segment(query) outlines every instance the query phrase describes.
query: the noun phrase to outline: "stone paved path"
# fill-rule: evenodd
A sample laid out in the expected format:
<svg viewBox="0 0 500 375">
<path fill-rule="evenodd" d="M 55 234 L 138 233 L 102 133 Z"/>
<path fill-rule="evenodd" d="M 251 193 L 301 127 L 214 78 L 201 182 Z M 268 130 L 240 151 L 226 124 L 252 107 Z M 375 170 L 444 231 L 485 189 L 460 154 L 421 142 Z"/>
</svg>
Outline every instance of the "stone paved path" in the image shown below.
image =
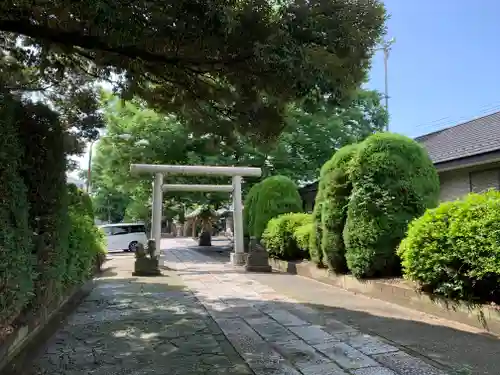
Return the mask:
<svg viewBox="0 0 500 375">
<path fill-rule="evenodd" d="M 107 264 L 111 269 L 108 276 L 97 281 L 97 287 L 49 342 L 44 354 L 34 363 L 32 373 L 47 375 L 135 375 L 158 374 L 178 375 L 199 374 L 209 375 L 222 374 L 253 374 L 194 295 L 174 276 L 140 279 L 131 277 L 134 259 L 132 255 L 119 254 Z"/>
<path fill-rule="evenodd" d="M 136 278 L 130 276 L 133 266 L 133 255 L 115 255 L 108 265 L 112 268 L 97 283 L 92 293 L 49 342 L 43 355 L 34 363 L 32 373 L 48 375 L 136 375 L 157 374 L 180 375 L 196 374 L 319 375 L 446 375 L 442 371 L 376 337 L 367 335 L 331 318 L 324 317 L 315 310 L 300 304 L 249 278 L 240 270 L 189 249 L 190 240 L 167 240 L 170 250 L 164 251 L 163 263 L 174 271 L 165 271 L 165 276 L 156 278 Z"/>
<path fill-rule="evenodd" d="M 421 359 L 411 356 L 379 338 L 362 333 L 353 328 L 331 318 L 324 318 L 316 311 L 280 294 L 248 277 L 241 271 L 228 264 L 186 248 L 190 240 L 175 240 L 169 243 L 174 244 L 179 248 L 164 251 L 164 265 L 179 272 L 178 274 L 203 305 L 231 343 L 255 374 L 332 375 L 444 375 L 445 372 L 430 365 Z"/>
</svg>

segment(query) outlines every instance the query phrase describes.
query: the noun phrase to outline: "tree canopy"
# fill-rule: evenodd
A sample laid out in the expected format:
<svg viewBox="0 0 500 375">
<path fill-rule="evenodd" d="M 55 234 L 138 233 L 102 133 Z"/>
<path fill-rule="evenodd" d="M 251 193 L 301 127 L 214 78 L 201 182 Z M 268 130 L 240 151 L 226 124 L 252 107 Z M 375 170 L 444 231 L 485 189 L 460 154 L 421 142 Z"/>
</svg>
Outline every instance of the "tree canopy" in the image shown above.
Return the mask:
<svg viewBox="0 0 500 375">
<path fill-rule="evenodd" d="M 167 116 L 150 109 L 140 100 L 122 102 L 113 94 L 103 93 L 101 107 L 106 126 L 106 135 L 98 142 L 93 162 L 93 190 L 97 193 L 95 206 L 104 205 L 103 209 L 97 208 L 104 220 L 111 211 L 111 216 L 120 215 L 126 205 L 131 217 L 148 216 L 147 210 L 152 182 L 142 177 L 138 178 L 130 176 L 129 167 L 131 163 L 227 165 L 255 166 L 263 169 L 263 177 L 274 175 L 284 175 L 299 183 L 315 179 L 325 161 L 329 159 L 335 150 L 347 144 L 358 141 L 375 132 L 383 129 L 387 122 L 386 110 L 380 105 L 380 96 L 376 92 L 360 90 L 351 104 L 345 108 L 338 108 L 325 103 L 320 110 L 311 113 L 296 107 L 290 107 L 285 118 L 287 125 L 274 144 L 254 146 L 244 134 L 234 133 L 230 141 L 210 132 L 198 137 L 174 116 Z M 165 197 L 169 207 L 204 203 L 216 206 L 224 203 L 228 198 L 227 194 L 178 193 L 171 195 L 167 193 Z M 166 176 L 165 183 L 229 183 L 229 179 L 209 177 L 188 177 L 176 176 L 172 179 Z M 245 191 L 257 180 L 246 179 Z M 120 138 L 124 134 L 130 135 L 128 140 Z M 124 195 L 130 200 L 125 202 Z"/>
<path fill-rule="evenodd" d="M 86 136 L 95 136 L 93 129 L 99 123 L 94 116 L 99 116 L 92 103 L 93 81 L 111 81 L 125 98 L 140 97 L 152 107 L 167 113 L 174 113 L 200 133 L 209 132 L 224 136 L 231 135 L 234 130 L 264 140 L 279 135 L 285 125 L 286 108 L 291 103 L 305 98 L 310 106 L 325 98 L 335 105 L 351 99 L 352 92 L 364 81 L 374 47 L 384 33 L 386 12 L 379 0 L 322 0 L 318 1 L 290 0 L 152 0 L 148 1 L 106 0 L 71 2 L 60 0 L 5 0 L 0 3 L 0 78 L 12 89 L 32 90 L 49 93 L 54 104 L 64 95 L 77 104 L 73 106 L 63 105 L 61 113 L 83 129 Z"/>
</svg>

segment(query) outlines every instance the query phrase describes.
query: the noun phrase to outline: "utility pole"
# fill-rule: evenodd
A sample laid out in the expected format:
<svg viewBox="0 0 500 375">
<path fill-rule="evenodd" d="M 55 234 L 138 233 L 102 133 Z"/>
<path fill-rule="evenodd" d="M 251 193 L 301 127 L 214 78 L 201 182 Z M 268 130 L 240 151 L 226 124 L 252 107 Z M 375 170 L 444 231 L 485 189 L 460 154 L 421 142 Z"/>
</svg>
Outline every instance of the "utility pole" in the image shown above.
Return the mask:
<svg viewBox="0 0 500 375">
<path fill-rule="evenodd" d="M 391 49 L 391 47 L 395 42 L 395 38 L 391 38 L 390 40 L 386 41 L 383 42 L 381 47 L 376 49 L 377 50 L 382 50 L 384 54 L 384 62 L 385 84 L 385 94 L 384 92 L 385 105 L 387 114 L 389 114 L 388 106 L 389 102 L 388 83 L 388 63 L 389 53 Z M 389 125 L 387 122 L 387 126 L 386 130 L 388 131 L 389 129 Z"/>
<path fill-rule="evenodd" d="M 89 155 L 87 173 L 87 177 L 86 188 L 87 194 L 90 194 L 91 192 L 91 181 L 92 175 L 91 177 L 92 171 L 92 161 L 93 147 L 96 140 L 95 140 L 91 142 L 89 148 Z"/>
</svg>

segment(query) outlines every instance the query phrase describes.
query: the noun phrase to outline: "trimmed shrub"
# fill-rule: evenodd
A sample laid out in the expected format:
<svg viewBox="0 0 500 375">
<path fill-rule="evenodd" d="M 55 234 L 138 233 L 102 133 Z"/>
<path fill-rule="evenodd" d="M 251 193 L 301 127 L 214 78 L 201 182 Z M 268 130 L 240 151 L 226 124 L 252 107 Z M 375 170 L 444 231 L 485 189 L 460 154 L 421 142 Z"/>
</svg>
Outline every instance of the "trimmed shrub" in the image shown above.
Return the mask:
<svg viewBox="0 0 500 375">
<path fill-rule="evenodd" d="M 315 203 L 312 216 L 313 217 L 312 232 L 310 236 L 309 249 L 310 258 L 317 266 L 323 266 L 324 264 L 323 254 L 321 250 L 322 229 L 321 222 L 321 216 L 322 212 L 325 180 L 324 176 L 331 172 L 331 162 L 329 159 L 322 167 L 320 173 L 320 178 L 318 184 L 318 190 L 315 199 Z"/>
<path fill-rule="evenodd" d="M 254 195 L 255 193 L 255 200 L 248 211 L 250 228 L 250 235 L 260 239 L 269 221 L 273 218 L 285 213 L 298 212 L 302 212 L 302 201 L 298 191 L 297 185 L 289 178 L 284 176 L 273 176 L 261 181 L 255 188 Z"/>
<path fill-rule="evenodd" d="M 78 285 L 91 277 L 95 269 L 101 265 L 106 253 L 105 238 L 104 234 L 100 229 L 95 226 L 92 211 L 81 210 L 88 202 L 89 198 L 87 194 L 77 188 L 76 190 L 71 186 L 69 186 L 69 201 L 73 203 L 68 207 L 70 223 L 67 252 L 67 261 L 65 269 L 64 280 L 66 286 Z"/>
<path fill-rule="evenodd" d="M 0 92 L 0 178 L 1 182 L 0 187 L 0 284 L 1 295 L 0 302 L 0 329 L 9 325 L 18 315 L 33 295 L 33 275 L 34 258 L 32 254 L 32 231 L 28 222 L 29 206 L 26 196 L 26 187 L 19 173 L 22 161 L 22 149 L 18 135 L 18 123 L 22 117 L 23 111 L 22 105 L 11 97 Z"/>
<path fill-rule="evenodd" d="M 358 151 L 348 167 L 353 188 L 348 207 L 347 221 L 344 230 L 344 239 L 346 247 L 346 259 L 349 270 L 357 277 L 387 276 L 401 273 L 400 262 L 396 254 L 396 249 L 403 237 L 411 220 L 422 215 L 426 209 L 437 206 L 439 191 L 439 182 L 437 173 L 425 149 L 412 139 L 400 135 L 388 133 L 379 133 L 369 137 L 360 144 Z"/>
<path fill-rule="evenodd" d="M 444 203 L 434 209 L 429 210 L 422 216 L 411 223 L 406 237 L 399 246 L 398 253 L 401 258 L 405 278 L 416 281 L 424 291 L 441 295 L 452 299 L 473 302 L 491 302 L 500 303 L 500 192 L 491 191 L 483 194 L 470 194 L 462 200 Z"/>
<path fill-rule="evenodd" d="M 257 198 L 257 193 L 259 189 L 259 182 L 258 184 L 253 185 L 246 196 L 244 201 L 243 218 L 243 228 L 245 237 L 250 237 L 253 232 L 253 215 L 250 213 L 255 210 L 255 206 Z"/>
<path fill-rule="evenodd" d="M 310 250 L 311 235 L 313 232 L 313 223 L 312 221 L 313 219 L 311 215 L 310 217 L 311 222 L 302 225 L 296 228 L 293 234 L 293 236 L 297 245 L 302 251 L 306 253 L 306 257 L 309 258 Z"/>
<path fill-rule="evenodd" d="M 35 282 L 36 304 L 46 306 L 57 299 L 63 292 L 69 229 L 69 221 L 67 209 L 66 164 L 64 133 L 57 114 L 45 105 L 28 103 L 24 105 L 24 117 L 19 125 L 21 141 L 24 146 L 24 156 L 21 174 L 28 189 L 27 195 L 30 206 L 29 222 L 35 234 L 34 239 L 34 249 L 37 259 L 37 267 L 36 272 L 38 276 Z"/>
<path fill-rule="evenodd" d="M 328 171 L 322 176 L 323 184 L 323 199 L 321 211 L 321 249 L 323 256 L 323 262 L 333 271 L 339 273 L 347 273 L 347 268 L 345 253 L 345 247 L 343 239 L 343 232 L 347 216 L 347 207 L 352 188 L 348 173 L 348 165 L 355 154 L 357 150 L 358 145 L 349 145 L 343 147 L 336 152 L 328 163 Z"/>
<path fill-rule="evenodd" d="M 300 213 L 287 213 L 274 218 L 270 220 L 262 236 L 262 243 L 266 248 L 270 256 L 285 260 L 301 260 L 308 256 L 307 252 L 298 246 L 297 242 L 294 235 L 295 231 L 300 227 L 304 225 L 312 222 L 312 217 L 310 214 Z"/>
</svg>

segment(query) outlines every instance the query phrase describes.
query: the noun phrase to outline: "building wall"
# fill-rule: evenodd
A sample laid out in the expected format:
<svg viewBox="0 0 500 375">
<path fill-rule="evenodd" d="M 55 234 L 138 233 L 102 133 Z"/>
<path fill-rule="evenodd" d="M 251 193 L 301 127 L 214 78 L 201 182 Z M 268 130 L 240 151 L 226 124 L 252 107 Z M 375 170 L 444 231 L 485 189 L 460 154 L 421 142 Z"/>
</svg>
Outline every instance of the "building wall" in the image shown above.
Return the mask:
<svg viewBox="0 0 500 375">
<path fill-rule="evenodd" d="M 450 201 L 462 197 L 471 192 L 482 192 L 492 188 L 500 190 L 500 164 L 490 164 L 484 166 L 472 168 L 453 170 L 439 173 L 440 181 L 440 201 Z M 306 190 L 305 189 L 300 192 L 303 200 L 303 204 L 305 212 L 312 212 L 315 198 L 317 185 Z"/>
<path fill-rule="evenodd" d="M 440 200 L 443 201 L 450 201 L 462 197 L 471 192 L 482 192 L 492 188 L 495 189 L 500 190 L 500 167 L 497 165 L 489 165 L 468 169 L 462 169 L 440 173 L 440 181 L 441 185 Z"/>
</svg>

